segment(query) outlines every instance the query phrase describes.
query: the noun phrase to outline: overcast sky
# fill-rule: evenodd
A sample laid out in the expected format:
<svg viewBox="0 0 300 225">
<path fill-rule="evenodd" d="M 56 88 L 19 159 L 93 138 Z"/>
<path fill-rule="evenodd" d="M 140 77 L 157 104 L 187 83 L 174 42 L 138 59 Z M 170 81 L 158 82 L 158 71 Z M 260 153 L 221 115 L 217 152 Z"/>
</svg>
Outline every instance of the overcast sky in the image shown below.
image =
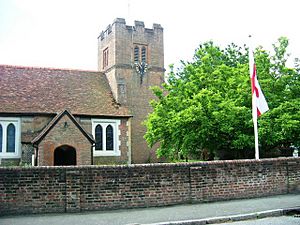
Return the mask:
<svg viewBox="0 0 300 225">
<path fill-rule="evenodd" d="M 212 39 L 217 44 L 224 45 L 233 42 L 240 44 L 247 43 L 249 33 L 254 37 L 253 41 L 255 45 L 261 45 L 270 50 L 272 45 L 281 35 L 290 38 L 290 46 L 289 51 L 292 57 L 300 57 L 300 32 L 299 28 L 300 18 L 300 0 L 183 0 L 106 0 L 4 0 L 0 0 L 0 64 L 62 68 L 97 70 L 97 36 L 117 17 L 125 18 L 128 25 L 133 25 L 134 20 L 144 21 L 147 28 L 152 28 L 152 23 L 160 23 L 164 29 L 165 59 L 165 67 L 172 63 L 177 63 L 181 60 L 190 60 L 199 43 Z"/>
</svg>

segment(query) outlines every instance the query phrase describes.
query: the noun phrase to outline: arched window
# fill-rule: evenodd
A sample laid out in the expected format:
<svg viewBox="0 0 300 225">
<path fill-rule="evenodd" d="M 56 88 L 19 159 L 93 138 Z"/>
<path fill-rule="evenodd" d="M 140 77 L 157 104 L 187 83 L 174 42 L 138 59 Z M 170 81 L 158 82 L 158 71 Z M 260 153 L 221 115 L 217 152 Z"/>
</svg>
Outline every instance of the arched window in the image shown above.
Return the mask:
<svg viewBox="0 0 300 225">
<path fill-rule="evenodd" d="M 139 62 L 139 48 L 137 45 L 134 49 L 134 62 L 137 63 Z"/>
<path fill-rule="evenodd" d="M 110 125 L 109 124 L 106 128 L 106 150 L 114 150 L 114 146 L 113 145 L 114 142 L 113 137 L 113 127 Z"/>
<path fill-rule="evenodd" d="M 142 52 L 141 59 L 142 57 L 142 62 L 146 63 L 146 48 L 144 45 L 142 48 Z"/>
<path fill-rule="evenodd" d="M 92 130 L 93 136 L 96 142 L 94 147 L 93 148 L 93 155 L 96 156 L 121 156 L 120 143 L 120 130 L 121 120 L 117 119 L 103 119 L 97 118 L 99 119 L 92 119 Z"/>
<path fill-rule="evenodd" d="M 3 140 L 2 142 L 3 138 L 3 131 L 1 123 L 0 126 L 0 152 L 2 152 L 2 144 Z"/>
<path fill-rule="evenodd" d="M 95 149 L 98 150 L 103 150 L 103 140 L 102 136 L 103 130 L 102 132 L 102 127 L 101 125 L 97 125 L 95 129 Z"/>
<path fill-rule="evenodd" d="M 15 152 L 15 143 L 16 135 L 15 126 L 11 123 L 10 123 L 7 128 L 7 152 Z"/>
</svg>

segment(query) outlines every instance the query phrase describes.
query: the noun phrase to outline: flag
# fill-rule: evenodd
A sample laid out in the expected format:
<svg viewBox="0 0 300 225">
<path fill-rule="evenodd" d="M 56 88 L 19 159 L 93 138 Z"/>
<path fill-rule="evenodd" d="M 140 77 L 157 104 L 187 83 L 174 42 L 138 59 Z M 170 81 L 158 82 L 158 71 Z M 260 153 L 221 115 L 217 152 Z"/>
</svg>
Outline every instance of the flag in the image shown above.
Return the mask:
<svg viewBox="0 0 300 225">
<path fill-rule="evenodd" d="M 268 104 L 258 82 L 256 70 L 256 66 L 254 60 L 253 53 L 252 55 L 250 51 L 249 53 L 250 63 L 250 73 L 252 92 L 252 106 L 256 115 L 256 117 L 258 117 L 265 112 L 269 110 Z"/>
</svg>

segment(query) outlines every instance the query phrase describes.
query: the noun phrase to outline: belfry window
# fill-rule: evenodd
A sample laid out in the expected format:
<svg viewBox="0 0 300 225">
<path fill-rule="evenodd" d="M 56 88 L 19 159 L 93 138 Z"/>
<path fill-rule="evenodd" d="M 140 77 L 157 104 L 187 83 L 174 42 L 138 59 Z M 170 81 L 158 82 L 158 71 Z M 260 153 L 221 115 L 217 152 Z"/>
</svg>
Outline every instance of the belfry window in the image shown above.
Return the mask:
<svg viewBox="0 0 300 225">
<path fill-rule="evenodd" d="M 134 51 L 134 62 L 137 63 L 139 62 L 139 47 L 137 46 L 135 46 Z"/>
<path fill-rule="evenodd" d="M 133 55 L 134 57 L 134 63 L 138 64 L 143 63 L 147 63 L 147 45 L 139 44 L 135 44 Z"/>
<path fill-rule="evenodd" d="M 142 62 L 146 63 L 146 48 L 144 45 L 142 48 L 142 52 L 141 56 Z"/>
</svg>

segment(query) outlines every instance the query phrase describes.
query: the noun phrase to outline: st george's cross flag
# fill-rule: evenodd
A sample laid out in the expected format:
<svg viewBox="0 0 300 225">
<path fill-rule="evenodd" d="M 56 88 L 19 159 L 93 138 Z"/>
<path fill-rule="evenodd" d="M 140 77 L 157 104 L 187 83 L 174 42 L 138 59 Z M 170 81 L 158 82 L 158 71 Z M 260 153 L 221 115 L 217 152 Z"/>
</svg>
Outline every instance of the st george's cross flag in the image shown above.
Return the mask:
<svg viewBox="0 0 300 225">
<path fill-rule="evenodd" d="M 252 116 L 254 116 L 258 117 L 265 112 L 269 110 L 269 108 L 266 100 L 258 82 L 256 70 L 256 66 L 254 60 L 253 53 L 251 52 L 249 52 L 249 57 L 250 65 L 249 63 L 250 69 L 250 75 L 252 91 L 252 105 L 254 114 L 257 114 Z"/>
</svg>

